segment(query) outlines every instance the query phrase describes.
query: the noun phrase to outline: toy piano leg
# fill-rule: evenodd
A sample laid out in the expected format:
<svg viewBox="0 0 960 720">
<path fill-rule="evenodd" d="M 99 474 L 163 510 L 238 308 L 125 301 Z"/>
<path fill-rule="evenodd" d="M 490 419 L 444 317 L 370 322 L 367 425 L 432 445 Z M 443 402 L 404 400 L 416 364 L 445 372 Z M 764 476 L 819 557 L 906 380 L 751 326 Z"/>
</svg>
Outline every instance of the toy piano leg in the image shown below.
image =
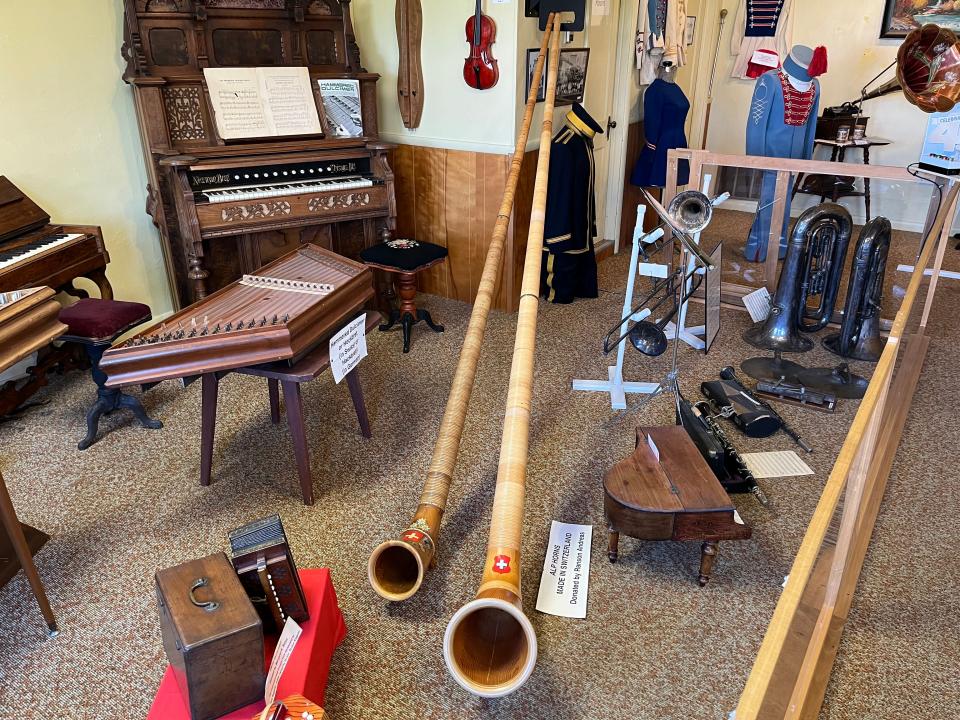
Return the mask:
<svg viewBox="0 0 960 720">
<path fill-rule="evenodd" d="M 595 392 L 608 392 L 611 397 L 611 408 L 618 410 L 626 409 L 626 394 L 651 394 L 660 386 L 656 383 L 634 382 L 624 382 L 621 369 L 617 366 L 608 366 L 608 381 L 576 379 L 572 381 L 572 389 L 577 390 Z"/>
</svg>

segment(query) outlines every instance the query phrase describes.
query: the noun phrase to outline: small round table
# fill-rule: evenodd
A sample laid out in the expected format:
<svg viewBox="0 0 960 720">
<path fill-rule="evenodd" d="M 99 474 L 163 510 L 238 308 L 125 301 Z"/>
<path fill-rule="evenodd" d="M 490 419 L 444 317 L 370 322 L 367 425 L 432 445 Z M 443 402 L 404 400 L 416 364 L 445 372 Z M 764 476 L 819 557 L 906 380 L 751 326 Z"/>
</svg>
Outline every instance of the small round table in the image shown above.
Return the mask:
<svg viewBox="0 0 960 720">
<path fill-rule="evenodd" d="M 813 175 L 807 178 L 807 182 L 803 184 L 804 174 L 800 173 L 795 182 L 791 199 L 799 192 L 804 194 L 819 195 L 821 204 L 829 196 L 834 203 L 841 197 L 864 197 L 866 221 L 869 222 L 871 215 L 870 177 L 864 177 L 864 191 L 858 191 L 854 186 L 852 177 L 844 181 L 842 176 Z M 814 155 L 817 147 L 828 147 L 832 149 L 830 161 L 844 163 L 847 149 L 861 149 L 863 157 L 863 164 L 870 165 L 870 148 L 889 145 L 891 141 L 877 137 L 867 136 L 860 139 L 851 139 L 844 141 L 821 138 L 815 138 Z"/>
<path fill-rule="evenodd" d="M 417 289 L 416 277 L 418 273 L 444 261 L 448 254 L 447 248 L 431 243 L 402 239 L 384 241 L 365 249 L 360 254 L 361 260 L 368 266 L 380 269 L 397 276 L 395 281 L 401 307 L 392 309 L 388 322 L 379 327 L 380 332 L 390 330 L 399 320 L 403 331 L 403 353 L 409 353 L 411 330 L 413 326 L 423 320 L 434 332 L 443 332 L 445 327 L 434 322 L 430 314 L 427 310 L 417 308 L 414 300 Z"/>
</svg>

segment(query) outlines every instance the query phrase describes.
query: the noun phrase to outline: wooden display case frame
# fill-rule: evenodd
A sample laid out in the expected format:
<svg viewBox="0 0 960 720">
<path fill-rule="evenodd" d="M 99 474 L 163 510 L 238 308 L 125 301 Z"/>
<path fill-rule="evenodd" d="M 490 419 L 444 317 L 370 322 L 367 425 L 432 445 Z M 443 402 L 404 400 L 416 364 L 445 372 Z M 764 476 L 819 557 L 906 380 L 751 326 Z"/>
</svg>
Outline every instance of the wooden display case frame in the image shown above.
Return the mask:
<svg viewBox="0 0 960 720">
<path fill-rule="evenodd" d="M 941 188 L 942 200 L 933 192 L 921 252 L 900 307 L 890 327 L 886 345 L 813 514 L 733 716 L 738 720 L 769 720 L 775 718 L 813 720 L 818 718 L 876 519 L 930 341 L 927 326 L 952 225 L 957 212 L 960 179 L 930 175 Z M 682 157 L 691 161 L 690 186 L 699 188 L 703 169 L 712 165 L 777 171 L 777 188 L 763 282 L 773 292 L 776 288 L 779 229 L 788 206 L 785 199 L 789 176 L 800 172 L 828 174 L 836 171 L 835 163 L 729 155 L 682 149 L 669 154 L 665 203 L 677 193 L 677 164 Z M 848 165 L 843 170 L 853 176 L 912 183 L 925 182 L 898 167 Z M 740 306 L 739 297 L 755 288 L 727 285 L 723 300 Z M 923 277 L 932 259 L 932 277 Z M 921 302 L 921 286 L 927 289 Z"/>
</svg>

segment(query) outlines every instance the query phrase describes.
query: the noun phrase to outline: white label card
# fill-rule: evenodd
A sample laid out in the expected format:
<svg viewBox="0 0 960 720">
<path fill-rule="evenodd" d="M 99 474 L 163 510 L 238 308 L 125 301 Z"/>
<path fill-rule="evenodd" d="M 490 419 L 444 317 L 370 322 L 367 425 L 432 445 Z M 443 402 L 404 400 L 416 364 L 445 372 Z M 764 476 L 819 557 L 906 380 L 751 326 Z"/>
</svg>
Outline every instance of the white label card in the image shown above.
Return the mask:
<svg viewBox="0 0 960 720">
<path fill-rule="evenodd" d="M 586 618 L 592 535 L 592 525 L 569 524 L 553 521 L 545 557 L 536 607 L 537 611 L 558 616 L 582 619 Z"/>
<path fill-rule="evenodd" d="M 760 479 L 813 475 L 814 471 L 793 451 L 783 451 L 748 453 L 742 455 L 745 463 L 755 478 Z"/>
<path fill-rule="evenodd" d="M 742 297 L 742 301 L 749 313 L 754 323 L 766 320 L 770 312 L 770 303 L 771 297 L 766 287 L 763 287 Z"/>
<path fill-rule="evenodd" d="M 264 699 L 267 706 L 274 702 L 279 681 L 287 665 L 296 644 L 302 633 L 302 629 L 295 620 L 288 617 L 278 641 L 268 673 L 265 685 Z"/>
<path fill-rule="evenodd" d="M 355 319 L 331 338 L 329 346 L 330 366 L 336 383 L 340 383 L 343 378 L 356 367 L 363 358 L 368 355 L 365 334 L 365 328 L 366 318 L 365 314 Z"/>
<path fill-rule="evenodd" d="M 660 462 L 660 452 L 651 435 L 647 435 L 647 443 L 657 462 Z"/>
<path fill-rule="evenodd" d="M 669 266 L 664 264 L 641 262 L 638 265 L 638 271 L 641 276 L 652 277 L 665 278 L 668 276 Z"/>
</svg>

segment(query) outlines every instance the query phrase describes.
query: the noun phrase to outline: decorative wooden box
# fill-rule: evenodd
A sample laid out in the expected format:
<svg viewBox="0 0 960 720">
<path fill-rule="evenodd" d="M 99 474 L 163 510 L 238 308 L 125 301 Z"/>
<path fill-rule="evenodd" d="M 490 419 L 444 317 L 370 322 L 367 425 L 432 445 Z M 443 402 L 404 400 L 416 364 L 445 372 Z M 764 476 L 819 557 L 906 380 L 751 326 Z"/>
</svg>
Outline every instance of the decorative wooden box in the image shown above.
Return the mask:
<svg viewBox="0 0 960 720">
<path fill-rule="evenodd" d="M 240 582 L 232 565 L 222 552 L 157 572 L 155 578 L 164 648 L 175 678 L 193 720 L 212 720 L 263 697 L 265 683 L 263 631 L 261 621 Z"/>
</svg>

